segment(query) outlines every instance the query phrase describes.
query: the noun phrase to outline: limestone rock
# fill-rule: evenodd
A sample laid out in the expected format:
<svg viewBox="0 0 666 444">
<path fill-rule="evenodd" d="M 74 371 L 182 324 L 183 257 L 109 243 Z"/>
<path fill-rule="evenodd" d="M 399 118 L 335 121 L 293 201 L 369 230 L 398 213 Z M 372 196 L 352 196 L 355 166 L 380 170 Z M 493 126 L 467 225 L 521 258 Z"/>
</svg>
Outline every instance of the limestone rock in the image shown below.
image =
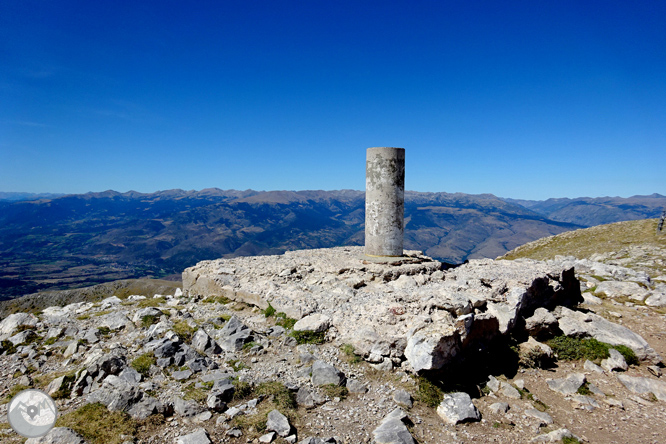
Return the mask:
<svg viewBox="0 0 666 444">
<path fill-rule="evenodd" d="M 194 416 L 204 411 L 204 408 L 197 403 L 193 401 L 188 401 L 178 397 L 176 397 L 174 401 L 174 410 L 177 414 L 185 417 Z"/>
<path fill-rule="evenodd" d="M 584 363 L 584 369 L 588 371 L 590 371 L 601 374 L 604 372 L 602 368 L 596 364 L 591 361 L 587 360 Z"/>
<path fill-rule="evenodd" d="M 610 372 L 613 371 L 625 371 L 629 368 L 622 354 L 613 348 L 609 349 L 610 357 L 601 361 L 601 367 L 605 370 Z"/>
<path fill-rule="evenodd" d="M 553 420 L 551 416 L 544 412 L 531 408 L 524 411 L 525 415 L 535 418 L 539 420 L 541 426 L 545 426 L 553 424 Z"/>
<path fill-rule="evenodd" d="M 266 430 L 271 431 L 275 431 L 279 436 L 284 437 L 288 436 L 291 430 L 291 426 L 287 418 L 281 413 L 275 409 L 268 413 L 266 426 Z"/>
<path fill-rule="evenodd" d="M 502 414 L 508 412 L 509 408 L 510 408 L 508 403 L 504 402 L 498 402 L 491 404 L 489 407 L 490 411 L 495 414 Z"/>
<path fill-rule="evenodd" d="M 212 443 L 207 432 L 204 428 L 200 428 L 195 431 L 187 435 L 181 436 L 176 439 L 176 444 L 212 444 Z"/>
<path fill-rule="evenodd" d="M 330 317 L 320 313 L 316 313 L 304 317 L 299 320 L 295 324 L 293 328 L 296 331 L 303 331 L 324 332 L 329 328 L 331 319 Z"/>
<path fill-rule="evenodd" d="M 514 387 L 510 384 L 505 382 L 502 382 L 500 392 L 501 390 L 502 395 L 508 398 L 515 399 L 521 399 L 521 395 L 519 391 Z"/>
<path fill-rule="evenodd" d="M 326 402 L 326 399 L 321 395 L 318 392 L 309 390 L 307 387 L 303 386 L 299 388 L 299 389 L 296 395 L 296 401 L 299 405 L 309 409 L 313 408 Z"/>
<path fill-rule="evenodd" d="M 30 438 L 25 441 L 25 444 L 89 444 L 80 434 L 69 428 L 65 427 L 53 427 L 45 436 L 37 438 Z"/>
<path fill-rule="evenodd" d="M 89 394 L 87 400 L 92 403 L 99 402 L 103 404 L 111 411 L 123 411 L 127 412 L 133 405 L 141 399 L 142 394 L 138 388 L 121 379 L 114 375 L 108 375 L 104 380 L 101 388 Z"/>
<path fill-rule="evenodd" d="M 202 329 L 198 329 L 192 338 L 191 344 L 194 349 L 200 353 L 207 354 L 219 354 L 222 350 L 218 344 Z"/>
<path fill-rule="evenodd" d="M 414 333 L 407 341 L 407 345 L 405 349 L 405 356 L 414 370 L 416 371 L 440 369 L 459 353 L 460 347 L 459 332 L 452 326 L 430 326 Z"/>
<path fill-rule="evenodd" d="M 461 392 L 454 392 L 456 393 L 445 394 L 443 400 L 437 408 L 437 413 L 446 423 L 454 425 L 460 423 L 470 421 L 478 421 L 482 418 L 476 406 L 472 402 L 470 397 L 467 393 Z"/>
<path fill-rule="evenodd" d="M 653 393 L 658 400 L 662 401 L 666 401 L 666 382 L 664 382 L 648 378 L 640 377 L 633 377 L 620 374 L 617 377 L 620 382 L 629 390 L 634 393 L 640 394 L 649 393 Z"/>
<path fill-rule="evenodd" d="M 576 393 L 581 386 L 586 382 L 586 378 L 584 374 L 580 373 L 573 373 L 565 378 L 553 379 L 546 379 L 547 384 L 550 389 L 556 392 L 566 395 L 570 395 Z"/>
<path fill-rule="evenodd" d="M 132 330 L 134 329 L 134 325 L 126 315 L 125 312 L 113 312 L 107 314 L 100 317 L 99 324 L 100 326 L 109 328 L 110 330 L 114 331 L 122 329 Z"/>
<path fill-rule="evenodd" d="M 276 433 L 274 432 L 270 432 L 268 433 L 263 435 L 258 438 L 258 441 L 261 443 L 268 443 L 272 442 L 275 437 Z"/>
<path fill-rule="evenodd" d="M 653 292 L 650 296 L 645 299 L 645 305 L 655 307 L 662 307 L 666 306 L 666 292 Z"/>
<path fill-rule="evenodd" d="M 39 320 L 33 315 L 28 313 L 15 313 L 9 315 L 0 322 L 0 340 L 4 340 L 8 338 L 13 335 L 15 331 L 18 327 L 23 325 L 30 326 L 35 326 Z"/>
<path fill-rule="evenodd" d="M 246 326 L 242 322 L 238 317 L 234 315 L 229 320 L 222 329 L 217 332 L 218 343 L 223 350 L 231 352 L 242 350 L 243 345 L 251 340 L 251 330 Z"/>
<path fill-rule="evenodd" d="M 532 442 L 542 443 L 555 442 L 561 442 L 565 438 L 576 438 L 568 429 L 562 428 L 557 430 L 556 430 L 546 434 L 542 434 L 532 439 Z"/>
<path fill-rule="evenodd" d="M 529 337 L 527 342 L 519 344 L 519 360 L 520 364 L 526 367 L 543 368 L 553 361 L 553 350 L 546 344 L 536 341 L 533 337 Z"/>
<path fill-rule="evenodd" d="M 529 335 L 539 339 L 548 339 L 556 335 L 558 329 L 558 324 L 557 320 L 553 314 L 543 307 L 539 307 L 535 311 L 533 315 L 525 320 L 525 329 Z"/>
<path fill-rule="evenodd" d="M 144 318 L 149 316 L 154 317 L 158 319 L 163 315 L 162 311 L 154 307 L 149 307 L 138 310 L 132 319 L 135 324 L 140 324 Z"/>
<path fill-rule="evenodd" d="M 319 386 L 328 384 L 341 385 L 345 382 L 344 374 L 333 366 L 320 360 L 313 362 L 312 369 L 312 384 L 315 386 Z"/>
<path fill-rule="evenodd" d="M 399 405 L 407 408 L 411 408 L 413 404 L 411 395 L 407 391 L 403 390 L 396 390 L 393 394 L 393 400 Z"/>
<path fill-rule="evenodd" d="M 378 444 L 414 444 L 415 442 L 412 436 L 403 421 L 406 419 L 406 414 L 399 407 L 387 415 L 382 421 L 378 427 L 373 430 L 374 442 Z"/>
<path fill-rule="evenodd" d="M 171 405 L 166 405 L 154 397 L 144 395 L 139 402 L 132 405 L 126 412 L 134 419 L 139 420 L 143 420 L 155 414 L 162 414 L 166 416 L 172 414 Z"/>
<path fill-rule="evenodd" d="M 603 281 L 598 284 L 595 290 L 595 294 L 605 294 L 608 298 L 627 297 L 639 301 L 643 301 L 648 296 L 649 292 L 634 282 Z"/>
<path fill-rule="evenodd" d="M 346 382 L 346 386 L 349 392 L 352 393 L 366 393 L 368 390 L 367 386 L 363 383 L 359 381 L 354 379 L 351 379 Z"/>
</svg>

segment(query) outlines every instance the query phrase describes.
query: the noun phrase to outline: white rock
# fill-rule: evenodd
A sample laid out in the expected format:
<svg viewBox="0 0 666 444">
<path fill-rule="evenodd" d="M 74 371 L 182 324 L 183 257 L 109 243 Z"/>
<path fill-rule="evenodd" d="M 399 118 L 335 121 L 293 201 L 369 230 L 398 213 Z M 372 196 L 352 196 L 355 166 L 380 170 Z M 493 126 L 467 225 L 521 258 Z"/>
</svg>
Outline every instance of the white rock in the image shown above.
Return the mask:
<svg viewBox="0 0 666 444">
<path fill-rule="evenodd" d="M 666 382 L 664 382 L 648 378 L 640 377 L 633 377 L 620 374 L 617 377 L 620 382 L 628 389 L 633 392 L 638 394 L 653 393 L 659 401 L 666 401 Z"/>
<path fill-rule="evenodd" d="M 473 421 L 477 421 L 481 419 L 481 415 L 476 407 L 472 402 L 470 397 L 467 393 L 461 392 L 457 392 L 455 393 L 445 394 L 443 400 L 437 408 L 437 413 L 446 423 L 454 425 L 462 422 Z"/>
<path fill-rule="evenodd" d="M 315 313 L 304 317 L 295 323 L 293 329 L 296 331 L 302 331 L 325 332 L 330 326 L 331 317 L 320 313 Z"/>
<path fill-rule="evenodd" d="M 29 313 L 15 313 L 8 316 L 0 322 L 0 339 L 4 340 L 11 336 L 18 327 L 22 325 L 33 326 L 37 324 L 38 320 L 35 316 Z"/>
<path fill-rule="evenodd" d="M 601 367 L 605 370 L 610 372 L 618 370 L 621 371 L 625 371 L 629 368 L 622 354 L 614 349 L 609 349 L 610 357 L 601 361 Z"/>
</svg>

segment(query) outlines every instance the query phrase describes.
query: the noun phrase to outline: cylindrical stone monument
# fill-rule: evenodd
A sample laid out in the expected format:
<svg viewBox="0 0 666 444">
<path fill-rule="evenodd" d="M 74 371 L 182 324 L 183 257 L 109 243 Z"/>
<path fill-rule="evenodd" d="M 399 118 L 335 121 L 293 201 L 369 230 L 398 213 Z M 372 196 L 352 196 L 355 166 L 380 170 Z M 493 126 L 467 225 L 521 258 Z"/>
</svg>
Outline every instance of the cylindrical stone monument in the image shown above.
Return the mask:
<svg viewBox="0 0 666 444">
<path fill-rule="evenodd" d="M 365 256 L 390 257 L 402 256 L 403 252 L 404 222 L 404 188 L 405 166 L 405 148 L 381 147 L 367 148 L 366 175 Z"/>
</svg>

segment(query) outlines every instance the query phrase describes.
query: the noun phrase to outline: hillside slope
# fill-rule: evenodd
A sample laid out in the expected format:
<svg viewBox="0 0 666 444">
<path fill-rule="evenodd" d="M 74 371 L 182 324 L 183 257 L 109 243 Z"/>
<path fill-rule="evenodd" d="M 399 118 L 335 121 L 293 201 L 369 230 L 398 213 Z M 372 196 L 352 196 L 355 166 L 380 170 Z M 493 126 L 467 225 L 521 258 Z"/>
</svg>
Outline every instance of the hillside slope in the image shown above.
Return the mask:
<svg viewBox="0 0 666 444">
<path fill-rule="evenodd" d="M 553 259 L 556 255 L 567 256 L 573 256 L 580 259 L 589 259 L 613 265 L 618 265 L 645 272 L 654 278 L 666 274 L 666 229 L 660 233 L 657 232 L 658 219 L 644 219 L 646 220 L 629 221 L 597 226 L 568 232 L 530 242 L 507 253 L 500 258 L 505 259 L 529 258 L 539 260 Z"/>
</svg>

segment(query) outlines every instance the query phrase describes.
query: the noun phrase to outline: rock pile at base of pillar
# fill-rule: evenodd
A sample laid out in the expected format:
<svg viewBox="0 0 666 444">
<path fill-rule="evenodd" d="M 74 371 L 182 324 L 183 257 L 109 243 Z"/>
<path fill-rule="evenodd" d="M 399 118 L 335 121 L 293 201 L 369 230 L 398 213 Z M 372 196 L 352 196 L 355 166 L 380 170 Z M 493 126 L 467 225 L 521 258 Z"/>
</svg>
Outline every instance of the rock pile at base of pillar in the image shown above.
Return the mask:
<svg viewBox="0 0 666 444">
<path fill-rule="evenodd" d="M 530 260 L 510 261 L 476 260 L 445 271 L 443 264 L 415 251 L 405 251 L 405 257 L 386 263 L 375 263 L 364 258 L 363 247 L 340 247 L 338 248 L 291 251 L 282 255 L 250 257 L 205 261 L 183 271 L 184 294 L 200 297 L 222 296 L 266 309 L 269 305 L 277 311 L 297 320 L 312 314 L 324 315 L 330 319 L 329 339 L 342 343 L 350 343 L 367 361 L 388 366 L 407 366 L 416 371 L 442 368 L 469 349 L 524 328 L 525 322 L 540 306 L 551 310 L 558 306 L 573 306 L 582 301 L 579 284 L 573 270 Z"/>
</svg>

